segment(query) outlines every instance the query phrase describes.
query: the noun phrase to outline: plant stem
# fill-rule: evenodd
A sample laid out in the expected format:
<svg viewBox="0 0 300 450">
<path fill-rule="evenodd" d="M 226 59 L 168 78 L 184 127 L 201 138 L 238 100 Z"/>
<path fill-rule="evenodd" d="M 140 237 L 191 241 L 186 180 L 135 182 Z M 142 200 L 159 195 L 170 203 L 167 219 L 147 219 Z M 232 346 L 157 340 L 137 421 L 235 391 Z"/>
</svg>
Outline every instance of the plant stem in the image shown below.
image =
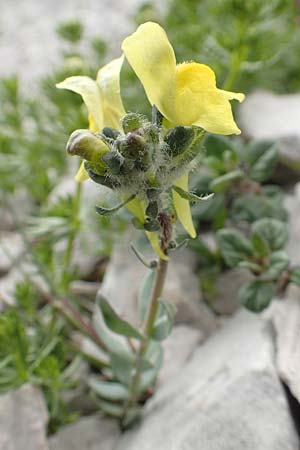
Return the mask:
<svg viewBox="0 0 300 450">
<path fill-rule="evenodd" d="M 168 261 L 166 260 L 159 259 L 156 274 L 155 282 L 151 299 L 149 307 L 148 314 L 145 326 L 145 333 L 148 338 L 151 338 L 152 331 L 159 303 L 158 304 L 158 300 L 161 296 L 163 289 L 167 273 Z"/>
<path fill-rule="evenodd" d="M 160 258 L 156 267 L 156 275 L 148 310 L 147 316 L 144 327 L 145 340 L 141 344 L 136 356 L 134 371 L 129 388 L 129 399 L 125 404 L 123 417 L 126 418 L 126 415 L 130 407 L 134 407 L 138 401 L 140 380 L 141 376 L 141 368 L 146 351 L 151 340 L 159 303 L 159 299 L 162 295 L 167 274 L 168 261 Z M 163 229 L 161 243 L 161 249 L 166 255 L 172 234 L 172 224 L 170 218 L 165 214 L 161 219 L 162 227 Z"/>
</svg>

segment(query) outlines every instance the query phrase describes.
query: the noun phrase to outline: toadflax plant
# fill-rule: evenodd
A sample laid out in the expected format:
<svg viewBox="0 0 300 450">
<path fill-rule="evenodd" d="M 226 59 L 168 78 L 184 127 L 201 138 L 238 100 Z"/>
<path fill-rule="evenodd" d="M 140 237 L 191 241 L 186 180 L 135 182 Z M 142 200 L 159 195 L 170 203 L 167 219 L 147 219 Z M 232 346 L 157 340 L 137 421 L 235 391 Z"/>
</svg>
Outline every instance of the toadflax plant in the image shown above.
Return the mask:
<svg viewBox="0 0 300 450">
<path fill-rule="evenodd" d="M 146 262 L 144 257 L 135 249 L 137 255 L 149 268 L 149 273 L 140 289 L 139 302 L 140 327 L 135 327 L 122 319 L 110 305 L 108 300 L 98 296 L 97 307 L 103 318 L 94 325 L 98 335 L 97 342 L 104 351 L 103 367 L 100 376 L 90 380 L 90 385 L 99 398 L 100 405 L 107 413 L 120 417 L 124 426 L 128 426 L 139 414 L 140 407 L 151 393 L 162 359 L 161 342 L 170 334 L 174 315 L 174 307 L 162 298 L 170 251 L 182 245 L 176 241 L 176 224 L 178 220 L 192 238 L 196 237 L 189 203 L 205 201 L 209 196 L 198 196 L 188 191 L 188 174 L 198 166 L 203 155 L 202 143 L 205 132 L 227 135 L 241 133 L 232 116 L 230 100 L 244 101 L 244 94 L 225 91 L 217 88 L 215 74 L 208 66 L 194 62 L 176 64 L 175 54 L 164 30 L 157 23 L 147 22 L 124 40 L 122 45 L 123 55 L 109 63 L 99 70 L 96 81 L 84 76 L 71 77 L 58 84 L 58 88 L 71 90 L 81 95 L 87 107 L 89 116 L 89 130 L 77 130 L 71 135 L 67 145 L 68 154 L 82 157 L 82 162 L 75 179 L 80 183 L 88 178 L 114 191 L 120 202 L 111 209 L 96 205 L 96 211 L 103 216 L 111 215 L 124 206 L 133 214 L 132 224 L 138 229 L 144 232 L 157 256 L 157 260 Z M 135 112 L 126 112 L 120 94 L 120 72 L 125 57 L 142 84 L 152 108 L 152 120 Z"/>
</svg>

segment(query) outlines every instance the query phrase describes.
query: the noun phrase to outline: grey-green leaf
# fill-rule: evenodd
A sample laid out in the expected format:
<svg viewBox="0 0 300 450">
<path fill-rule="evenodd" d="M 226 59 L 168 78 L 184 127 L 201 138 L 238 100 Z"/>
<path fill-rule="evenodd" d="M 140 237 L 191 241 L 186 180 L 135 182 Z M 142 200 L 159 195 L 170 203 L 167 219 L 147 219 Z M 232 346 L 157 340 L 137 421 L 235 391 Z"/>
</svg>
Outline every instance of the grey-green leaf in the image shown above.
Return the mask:
<svg viewBox="0 0 300 450">
<path fill-rule="evenodd" d="M 239 293 L 239 297 L 240 301 L 245 307 L 253 312 L 260 312 L 267 307 L 274 296 L 276 291 L 275 286 L 273 282 L 265 282 L 260 280 L 256 280 L 247 284 L 240 289 Z"/>
<path fill-rule="evenodd" d="M 127 400 L 129 397 L 129 392 L 127 387 L 120 383 L 116 382 L 104 381 L 95 377 L 91 377 L 88 381 L 89 387 L 103 399 L 115 401 L 120 400 Z"/>
<path fill-rule="evenodd" d="M 154 283 L 155 275 L 156 271 L 154 270 L 150 270 L 146 275 L 141 284 L 138 295 L 138 313 L 140 321 L 144 321 L 146 316 L 151 297 L 151 295 Z"/>
<path fill-rule="evenodd" d="M 264 277 L 267 277 L 272 279 L 277 280 L 280 275 L 281 275 L 283 271 L 287 269 L 289 265 L 289 258 L 286 252 L 282 251 L 277 251 L 272 254 L 270 258 L 270 262 L 268 270 L 264 273 Z"/>
<path fill-rule="evenodd" d="M 280 250 L 286 243 L 288 239 L 288 231 L 286 223 L 276 219 L 272 218 L 264 218 L 254 222 L 252 229 L 253 233 L 259 234 L 264 240 L 272 251 Z"/>
<path fill-rule="evenodd" d="M 223 229 L 217 232 L 217 239 L 220 251 L 226 262 L 230 267 L 235 267 L 242 261 L 247 258 L 253 256 L 253 248 L 250 241 L 240 232 L 236 230 L 232 229 Z"/>
<path fill-rule="evenodd" d="M 214 192 L 218 192 L 223 191 L 227 189 L 235 182 L 241 179 L 245 176 L 243 172 L 238 169 L 233 171 L 229 172 L 224 175 L 218 177 L 211 181 L 210 185 L 210 189 L 214 191 Z"/>
<path fill-rule="evenodd" d="M 120 317 L 118 315 L 115 311 L 110 305 L 107 300 L 100 296 L 99 306 L 103 316 L 105 323 L 109 329 L 118 334 L 128 337 L 130 337 L 141 340 L 144 340 L 144 336 L 128 322 L 124 320 Z"/>
<path fill-rule="evenodd" d="M 159 300 L 159 306 L 156 318 L 153 329 L 152 335 L 152 339 L 159 341 L 166 339 L 169 335 L 172 329 L 176 310 L 175 306 L 169 303 L 164 300 Z"/>
</svg>

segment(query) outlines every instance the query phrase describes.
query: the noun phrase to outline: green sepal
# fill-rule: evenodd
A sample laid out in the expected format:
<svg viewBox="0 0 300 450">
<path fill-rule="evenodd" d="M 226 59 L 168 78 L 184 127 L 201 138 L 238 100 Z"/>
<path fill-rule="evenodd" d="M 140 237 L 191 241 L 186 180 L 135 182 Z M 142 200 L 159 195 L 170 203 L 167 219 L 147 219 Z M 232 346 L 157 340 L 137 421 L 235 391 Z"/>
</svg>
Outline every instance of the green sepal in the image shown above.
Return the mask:
<svg viewBox="0 0 300 450">
<path fill-rule="evenodd" d="M 182 126 L 178 126 L 171 129 L 167 134 L 164 139 L 164 140 L 168 145 L 166 148 L 167 153 L 173 158 L 181 154 L 187 150 L 193 141 L 195 136 L 195 132 L 193 127 Z"/>
<path fill-rule="evenodd" d="M 208 195 L 199 196 L 193 193 L 189 192 L 186 191 L 175 185 L 171 188 L 176 192 L 183 198 L 187 200 L 192 203 L 194 203 L 204 201 L 211 199 L 214 195 L 214 193 L 206 194 Z"/>
<path fill-rule="evenodd" d="M 98 214 L 104 216 L 108 216 L 113 214 L 119 210 L 136 197 L 137 196 L 133 195 L 129 197 L 129 198 L 112 208 L 106 208 L 99 206 L 95 206 L 95 209 Z"/>
<path fill-rule="evenodd" d="M 157 105 L 153 105 L 152 110 L 152 123 L 158 127 L 159 128 L 161 128 L 163 120 L 163 116 L 160 112 L 156 106 Z"/>
<path fill-rule="evenodd" d="M 158 206 L 158 202 L 156 201 L 150 201 L 145 211 L 146 216 L 151 217 L 149 218 L 155 219 L 158 215 L 159 210 Z"/>
<path fill-rule="evenodd" d="M 121 133 L 117 130 L 113 128 L 108 127 L 104 127 L 102 131 L 102 133 L 104 136 L 104 137 L 112 140 L 116 140 L 120 134 Z"/>
<path fill-rule="evenodd" d="M 110 171 L 113 175 L 118 175 L 124 162 L 124 158 L 118 153 L 114 151 L 111 151 L 102 156 L 102 161 L 109 167 Z"/>
</svg>

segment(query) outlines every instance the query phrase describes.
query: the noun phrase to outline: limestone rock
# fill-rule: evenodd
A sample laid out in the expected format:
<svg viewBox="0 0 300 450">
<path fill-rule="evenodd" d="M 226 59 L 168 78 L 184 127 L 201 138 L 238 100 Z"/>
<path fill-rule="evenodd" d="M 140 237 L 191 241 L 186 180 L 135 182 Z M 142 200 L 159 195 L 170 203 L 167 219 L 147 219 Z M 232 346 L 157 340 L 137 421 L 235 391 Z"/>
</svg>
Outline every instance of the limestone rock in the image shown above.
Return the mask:
<svg viewBox="0 0 300 450">
<path fill-rule="evenodd" d="M 45 0 L 41 2 L 37 0 L 28 0 L 24 2 L 19 2 L 17 9 L 12 2 L 1 2 L 1 39 L 0 58 L 7 63 L 1 65 L 0 73 L 1 77 L 17 73 L 28 83 L 27 89 L 30 93 L 34 91 L 32 87 L 32 79 L 48 73 L 53 66 L 58 60 L 60 52 L 63 47 L 55 32 L 58 23 L 64 20 L 79 19 L 84 25 L 87 37 L 90 38 L 96 34 L 108 41 L 109 46 L 115 57 L 120 54 L 120 44 L 125 36 L 135 30 L 132 24 L 132 18 L 138 7 L 144 2 L 140 0 L 102 0 L 98 2 L 90 0 L 74 0 L 70 3 L 57 0 Z M 153 0 L 156 5 L 162 9 L 165 2 Z M 47 48 L 47 59 L 45 55 L 45 48 Z M 80 49 L 86 50 L 86 46 Z"/>
<path fill-rule="evenodd" d="M 117 450 L 164 450 L 168 449 L 177 450 L 294 450 L 299 448 L 299 442 L 289 410 L 286 398 L 275 368 L 274 359 L 274 348 L 270 329 L 261 317 L 241 310 L 231 319 L 226 322 L 225 326 L 202 346 L 198 348 L 184 370 L 162 387 L 146 407 L 143 421 L 140 426 L 125 434 L 117 446 Z"/>
<path fill-rule="evenodd" d="M 82 418 L 76 422 L 63 428 L 55 435 L 49 439 L 49 450 L 113 450 L 118 439 L 119 435 L 119 430 L 117 425 L 114 421 L 100 417 L 100 416 L 96 415 Z"/>
<path fill-rule="evenodd" d="M 178 325 L 173 328 L 171 335 L 163 342 L 164 355 L 162 369 L 159 373 L 158 386 L 160 386 L 164 383 L 168 383 L 170 379 L 177 376 L 180 371 L 184 369 L 185 365 L 189 360 L 198 346 L 203 340 L 203 335 L 200 330 L 183 325 Z"/>
<path fill-rule="evenodd" d="M 300 125 L 299 121 L 300 113 L 300 94 L 293 94 L 279 95 L 264 91 L 257 91 L 247 96 L 243 104 L 239 107 L 239 123 L 244 134 L 251 138 L 260 139 L 274 139 L 278 142 L 280 160 L 283 165 L 275 175 L 276 179 L 281 182 L 291 182 L 291 177 L 295 172 L 299 174 L 300 168 Z"/>
<path fill-rule="evenodd" d="M 166 300 L 174 304 L 177 308 L 176 323 L 184 324 L 189 324 L 201 329 L 205 335 L 212 333 L 216 326 L 216 321 L 214 315 L 202 301 L 202 297 L 198 278 L 194 272 L 195 262 L 195 254 L 183 248 L 174 254 L 171 260 L 169 268 L 163 296 Z M 129 246 L 130 238 L 128 235 L 123 238 L 121 243 L 116 246 L 106 272 L 100 292 L 108 299 L 113 307 L 125 318 L 131 322 L 137 323 L 137 307 L 138 291 L 144 277 L 148 270 L 136 257 Z"/>
<path fill-rule="evenodd" d="M 287 138 L 291 137 L 300 138 L 300 125 L 299 121 L 300 113 L 300 94 L 293 94 L 279 95 L 264 91 L 257 91 L 247 96 L 248 97 L 239 109 L 239 123 L 244 133 L 250 137 L 260 139 L 268 139 Z"/>
<path fill-rule="evenodd" d="M 300 348 L 300 303 L 299 286 L 298 289 L 298 295 L 273 302 L 271 309 L 271 319 L 275 329 L 276 349 L 276 359 L 278 371 L 281 378 L 288 387 L 293 395 L 298 401 L 300 404 Z"/>
<path fill-rule="evenodd" d="M 295 187 L 295 193 L 285 195 L 284 201 L 284 205 L 288 212 L 289 216 L 289 239 L 286 248 L 288 254 L 292 265 L 300 265 L 300 232 L 299 234 L 300 226 L 300 182 Z"/>
<path fill-rule="evenodd" d="M 45 427 L 48 420 L 48 414 L 42 394 L 37 388 L 30 385 L 23 385 L 20 389 L 12 391 L 0 396 L 0 450 L 48 450 L 45 431 Z"/>
</svg>

